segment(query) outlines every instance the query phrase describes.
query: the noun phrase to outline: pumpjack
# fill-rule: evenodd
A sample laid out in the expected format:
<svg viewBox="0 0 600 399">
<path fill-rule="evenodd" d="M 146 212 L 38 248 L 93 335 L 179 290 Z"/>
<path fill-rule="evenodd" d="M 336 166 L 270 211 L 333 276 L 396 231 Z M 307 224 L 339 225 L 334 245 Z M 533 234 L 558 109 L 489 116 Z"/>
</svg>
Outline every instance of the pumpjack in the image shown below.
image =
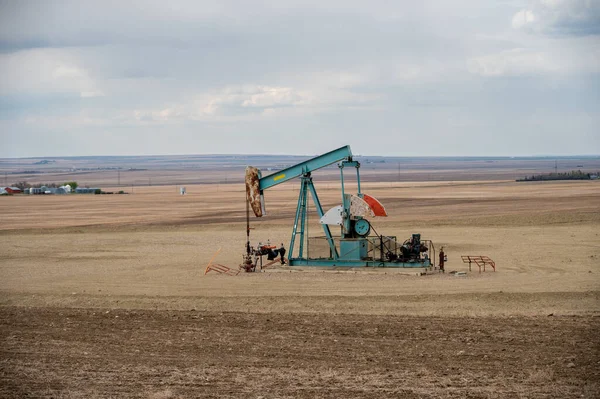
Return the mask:
<svg viewBox="0 0 600 399">
<path fill-rule="evenodd" d="M 379 235 L 368 218 L 377 217 L 386 217 L 387 213 L 382 203 L 374 197 L 361 191 L 360 176 L 360 163 L 354 160 L 349 146 L 345 146 L 263 177 L 259 169 L 252 166 L 246 167 L 247 237 L 245 263 L 250 266 L 257 250 L 250 246 L 250 208 L 256 217 L 266 217 L 264 194 L 266 190 L 300 177 L 300 187 L 298 201 L 287 260 L 288 266 L 373 267 L 416 268 L 434 268 L 435 249 L 432 241 L 422 239 L 418 232 L 405 241 L 399 242 L 395 236 Z M 311 176 L 313 172 L 337 162 L 340 171 L 341 193 L 341 204 L 324 212 Z M 308 237 L 307 231 L 308 221 L 308 200 L 311 196 L 325 236 Z M 349 167 L 356 171 L 357 194 L 345 193 L 344 173 Z M 331 227 L 339 226 L 339 236 L 332 234 Z"/>
</svg>

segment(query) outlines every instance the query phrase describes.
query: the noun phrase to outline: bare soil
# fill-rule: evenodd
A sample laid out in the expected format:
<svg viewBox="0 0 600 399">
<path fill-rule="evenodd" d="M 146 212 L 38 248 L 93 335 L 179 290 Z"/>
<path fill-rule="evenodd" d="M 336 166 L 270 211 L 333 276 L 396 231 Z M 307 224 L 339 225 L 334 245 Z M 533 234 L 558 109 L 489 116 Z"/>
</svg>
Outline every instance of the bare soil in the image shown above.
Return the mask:
<svg viewBox="0 0 600 399">
<path fill-rule="evenodd" d="M 451 398 L 537 398 L 598 397 L 600 387 L 598 317 L 480 317 L 476 318 L 351 315 L 264 314 L 179 311 L 3 307 L 0 311 L 3 360 L 0 367 L 0 396 L 5 397 L 139 397 L 162 398 L 180 397 L 285 398 L 393 397 L 416 398 L 446 397 Z"/>
</svg>

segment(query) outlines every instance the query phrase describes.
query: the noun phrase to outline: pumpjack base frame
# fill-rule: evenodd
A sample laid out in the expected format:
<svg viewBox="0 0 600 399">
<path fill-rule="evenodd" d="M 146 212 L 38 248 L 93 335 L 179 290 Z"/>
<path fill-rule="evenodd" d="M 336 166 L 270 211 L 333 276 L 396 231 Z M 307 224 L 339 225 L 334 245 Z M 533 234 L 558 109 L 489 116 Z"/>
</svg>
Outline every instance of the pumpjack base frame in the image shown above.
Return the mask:
<svg viewBox="0 0 600 399">
<path fill-rule="evenodd" d="M 335 260 L 331 259 L 315 259 L 293 258 L 289 260 L 289 267 L 298 266 L 333 267 L 348 267 L 352 268 L 357 267 L 386 268 L 429 268 L 433 266 L 429 260 L 425 260 L 420 262 L 383 262 L 375 260 L 343 260 L 339 259 Z"/>
</svg>

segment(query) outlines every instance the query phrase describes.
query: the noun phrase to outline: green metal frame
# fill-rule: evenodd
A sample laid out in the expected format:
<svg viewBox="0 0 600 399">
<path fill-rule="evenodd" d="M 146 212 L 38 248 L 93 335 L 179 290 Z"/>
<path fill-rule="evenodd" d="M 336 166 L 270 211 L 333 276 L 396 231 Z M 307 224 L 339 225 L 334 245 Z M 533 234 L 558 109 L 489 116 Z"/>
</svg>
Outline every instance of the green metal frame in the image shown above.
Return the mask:
<svg viewBox="0 0 600 399">
<path fill-rule="evenodd" d="M 343 171 L 346 166 L 355 167 L 357 175 L 358 192 L 360 195 L 360 175 L 359 173 L 360 163 L 351 160 L 350 149 L 346 146 L 326 154 L 261 179 L 261 187 L 264 179 L 274 176 L 276 176 L 264 182 L 265 187 L 272 187 L 275 183 L 274 179 L 278 176 L 282 176 L 277 180 L 289 179 L 290 175 L 296 174 L 299 168 L 305 170 L 302 175 L 297 208 L 288 256 L 288 260 L 290 265 L 292 264 L 292 259 L 305 259 L 304 254 L 305 231 L 308 221 L 308 194 L 312 196 L 319 218 L 323 217 L 324 213 L 311 177 L 311 168 L 315 167 L 319 168 L 326 164 L 331 164 L 340 161 L 338 165 L 340 169 L 341 179 L 342 201 L 345 213 L 349 213 L 350 205 L 350 195 L 345 195 L 344 180 L 344 175 Z M 339 254 L 334 242 L 329 226 L 324 223 L 322 226 L 329 245 L 331 257 L 330 261 L 336 262 L 339 258 Z M 342 228 L 344 237 L 350 234 L 350 219 L 346 218 Z M 297 235 L 299 238 L 299 249 L 297 258 L 293 258 L 294 249 Z M 346 159 L 339 160 L 340 155 L 346 157 Z"/>
<path fill-rule="evenodd" d="M 318 267 L 329 266 L 333 267 L 337 266 L 344 267 L 377 267 L 400 268 L 429 268 L 433 266 L 430 260 L 428 259 L 421 262 L 385 262 L 370 260 L 338 260 L 314 258 L 310 259 L 302 258 L 292 258 L 288 260 L 290 266 L 311 266 Z"/>
<path fill-rule="evenodd" d="M 330 165 L 343 160 L 352 160 L 352 153 L 349 146 L 344 146 L 317 157 L 313 158 L 277 172 L 259 179 L 259 189 L 262 191 L 268 189 L 277 185 Z"/>
<path fill-rule="evenodd" d="M 288 256 L 288 261 L 292 260 L 296 237 L 300 236 L 298 259 L 304 258 L 305 229 L 308 221 L 308 195 L 311 194 L 318 214 L 320 219 L 324 213 L 314 186 L 310 172 L 308 172 L 301 177 L 301 184 L 293 230 L 290 245 Z M 330 248 L 330 252 L 334 260 L 338 259 L 339 255 L 334 242 L 329 226 L 324 224 L 323 229 Z M 300 223 L 300 230 L 297 229 Z"/>
<path fill-rule="evenodd" d="M 261 194 L 265 190 L 300 176 L 301 182 L 293 230 L 288 255 L 288 265 L 293 266 L 320 266 L 369 267 L 414 268 L 428 268 L 432 266 L 430 259 L 425 259 L 421 262 L 385 262 L 373 260 L 363 260 L 341 259 L 335 244 L 334 238 L 327 224 L 322 225 L 330 250 L 331 258 L 314 258 L 310 259 L 304 256 L 304 245 L 307 235 L 306 229 L 308 225 L 308 196 L 312 196 L 319 218 L 323 217 L 324 213 L 311 177 L 311 172 L 337 162 L 340 169 L 342 198 L 342 205 L 346 214 L 350 213 L 351 195 L 345 195 L 344 167 L 355 167 L 358 190 L 358 195 L 362 197 L 359 171 L 360 163 L 352 160 L 352 154 L 349 146 L 345 146 L 308 160 L 259 179 L 259 186 Z M 341 228 L 342 239 L 352 237 L 350 218 L 346 217 Z M 298 239 L 298 254 L 294 257 L 294 248 Z"/>
</svg>

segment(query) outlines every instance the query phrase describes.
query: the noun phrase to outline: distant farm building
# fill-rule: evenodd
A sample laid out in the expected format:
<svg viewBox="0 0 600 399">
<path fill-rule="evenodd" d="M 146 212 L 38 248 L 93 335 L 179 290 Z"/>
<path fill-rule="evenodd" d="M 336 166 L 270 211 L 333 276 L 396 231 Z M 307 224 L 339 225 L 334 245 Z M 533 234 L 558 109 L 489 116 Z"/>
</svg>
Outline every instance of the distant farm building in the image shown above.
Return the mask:
<svg viewBox="0 0 600 399">
<path fill-rule="evenodd" d="M 21 189 L 17 187 L 0 187 L 0 193 L 13 194 L 18 194 L 23 192 L 22 189 Z"/>
<path fill-rule="evenodd" d="M 38 188 L 36 187 L 28 188 L 24 190 L 25 194 L 37 195 L 44 194 L 53 194 L 62 195 L 71 193 L 72 191 L 71 187 L 68 185 L 57 187 L 51 187 L 43 186 Z"/>
</svg>

